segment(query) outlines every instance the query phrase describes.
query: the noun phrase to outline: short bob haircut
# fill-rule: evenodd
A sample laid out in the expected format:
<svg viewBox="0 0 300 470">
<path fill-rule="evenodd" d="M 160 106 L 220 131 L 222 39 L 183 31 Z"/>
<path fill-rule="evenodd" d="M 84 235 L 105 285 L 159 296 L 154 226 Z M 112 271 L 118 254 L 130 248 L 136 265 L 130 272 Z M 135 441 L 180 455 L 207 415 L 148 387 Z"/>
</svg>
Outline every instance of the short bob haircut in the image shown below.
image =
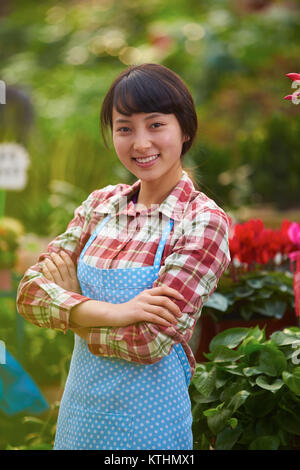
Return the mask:
<svg viewBox="0 0 300 470">
<path fill-rule="evenodd" d="M 119 113 L 129 116 L 134 113 L 144 113 L 159 112 L 165 114 L 174 114 L 179 123 L 184 136 L 188 136 L 190 139 L 183 143 L 181 158 L 190 148 L 194 140 L 197 130 L 198 122 L 194 102 L 192 96 L 181 78 L 174 72 L 162 65 L 151 63 L 147 63 L 139 65 L 133 65 L 124 70 L 113 82 L 104 99 L 101 110 L 100 117 L 101 130 L 104 142 L 108 149 L 106 137 L 108 128 L 112 131 L 112 117 L 113 107 L 115 107 Z"/>
</svg>

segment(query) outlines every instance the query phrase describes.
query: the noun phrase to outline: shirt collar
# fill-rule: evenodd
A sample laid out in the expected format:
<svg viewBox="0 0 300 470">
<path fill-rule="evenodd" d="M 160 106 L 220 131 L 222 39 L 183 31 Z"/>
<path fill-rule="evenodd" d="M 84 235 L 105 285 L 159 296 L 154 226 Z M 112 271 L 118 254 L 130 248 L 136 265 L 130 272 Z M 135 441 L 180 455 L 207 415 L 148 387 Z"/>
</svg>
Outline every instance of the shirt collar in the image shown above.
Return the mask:
<svg viewBox="0 0 300 470">
<path fill-rule="evenodd" d="M 193 192 L 196 192 L 194 184 L 184 169 L 181 178 L 164 201 L 159 205 L 157 204 L 149 209 L 145 208 L 138 213 L 148 215 L 158 211 L 162 213 L 167 217 L 179 221 L 182 219 L 189 203 Z M 107 201 L 100 203 L 94 210 L 99 213 L 108 214 L 108 213 L 118 215 L 123 214 L 133 216 L 137 216 L 135 205 L 131 200 L 133 196 L 140 188 L 141 180 L 139 179 L 130 186 L 126 187 L 123 191 L 110 197 Z"/>
</svg>

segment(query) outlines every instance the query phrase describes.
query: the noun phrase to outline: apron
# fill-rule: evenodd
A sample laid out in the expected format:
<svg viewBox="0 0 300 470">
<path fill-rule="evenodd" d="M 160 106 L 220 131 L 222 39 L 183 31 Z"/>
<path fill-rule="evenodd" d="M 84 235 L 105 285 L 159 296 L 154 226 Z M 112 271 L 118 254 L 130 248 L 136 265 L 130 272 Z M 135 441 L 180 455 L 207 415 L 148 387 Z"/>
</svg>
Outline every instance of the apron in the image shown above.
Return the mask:
<svg viewBox="0 0 300 470">
<path fill-rule="evenodd" d="M 142 364 L 127 361 L 123 358 L 95 356 L 89 350 L 86 341 L 75 334 L 74 348 L 67 380 L 59 411 L 54 450 L 70 449 L 95 450 L 193 450 L 193 444 L 191 404 L 188 389 L 191 378 L 190 366 L 181 344 L 174 345 L 170 353 L 154 364 Z M 100 269 L 86 264 L 83 259 L 85 252 L 97 236 L 101 229 L 111 216 L 109 214 L 99 225 L 89 239 L 80 256 L 77 269 L 77 274 L 83 295 L 92 299 L 112 303 L 122 303 L 130 300 L 146 289 L 150 289 L 158 276 L 163 250 L 168 236 L 171 231 L 174 221 L 169 219 L 164 231 L 157 250 L 153 266 L 134 268 Z"/>
</svg>

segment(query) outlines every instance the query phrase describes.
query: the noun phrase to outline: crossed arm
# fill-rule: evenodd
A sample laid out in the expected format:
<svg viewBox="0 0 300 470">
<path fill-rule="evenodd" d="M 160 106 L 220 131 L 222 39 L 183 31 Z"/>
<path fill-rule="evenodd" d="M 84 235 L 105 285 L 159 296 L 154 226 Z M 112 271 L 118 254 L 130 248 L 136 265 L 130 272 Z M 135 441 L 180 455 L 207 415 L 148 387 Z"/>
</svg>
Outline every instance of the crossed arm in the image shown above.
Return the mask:
<svg viewBox="0 0 300 470">
<path fill-rule="evenodd" d="M 148 321 L 162 325 L 169 326 L 177 324 L 177 317 L 182 315 L 179 308 L 167 295 L 171 296 L 178 300 L 183 300 L 183 296 L 174 289 L 165 286 L 149 289 L 139 294 L 130 301 L 125 304 L 120 304 L 116 305 L 103 302 L 98 302 L 93 300 L 77 305 L 71 309 L 69 320 L 69 326 L 71 330 L 86 340 L 93 326 L 113 326 L 120 327 L 130 325 L 142 321 Z M 58 253 L 50 253 L 51 259 L 46 258 L 42 266 L 43 273 L 46 278 L 66 290 L 81 294 L 81 289 L 78 280 L 75 266 L 72 260 L 65 251 Z"/>
</svg>

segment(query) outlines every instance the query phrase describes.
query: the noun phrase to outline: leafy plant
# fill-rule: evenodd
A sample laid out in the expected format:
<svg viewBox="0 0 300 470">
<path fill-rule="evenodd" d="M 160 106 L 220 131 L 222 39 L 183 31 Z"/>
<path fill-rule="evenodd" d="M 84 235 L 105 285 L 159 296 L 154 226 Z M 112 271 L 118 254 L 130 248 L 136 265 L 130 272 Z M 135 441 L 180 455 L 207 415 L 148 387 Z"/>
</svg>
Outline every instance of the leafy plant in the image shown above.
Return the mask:
<svg viewBox="0 0 300 470">
<path fill-rule="evenodd" d="M 275 331 L 267 341 L 264 330 L 253 328 L 234 328 L 226 330 L 214 337 L 210 344 L 210 352 L 206 354 L 207 362 L 197 364 L 196 370 L 189 389 L 192 402 L 194 449 L 207 449 L 212 447 L 217 450 L 270 450 L 300 448 L 299 436 L 300 432 L 300 329 L 295 327 L 287 328 L 282 331 Z"/>
<path fill-rule="evenodd" d="M 203 308 L 203 312 L 211 315 L 216 321 L 220 321 L 223 316 L 227 318 L 242 318 L 247 321 L 254 317 L 271 317 L 281 319 L 287 309 L 294 309 L 293 275 L 289 272 L 271 271 L 258 271 L 246 273 L 240 276 L 238 280 L 234 280 L 229 276 L 223 276 L 220 281 L 216 292 L 213 293 Z"/>
<path fill-rule="evenodd" d="M 20 236 L 23 232 L 22 224 L 18 221 L 12 218 L 2 218 L 0 222 L 0 269 L 9 269 L 14 267 L 17 260 L 17 251 L 19 244 L 19 240 Z"/>
<path fill-rule="evenodd" d="M 56 402 L 51 405 L 51 409 L 47 412 L 37 416 L 29 416 L 24 413 L 20 413 L 16 415 L 7 417 L 4 413 L 0 412 L 0 428 L 6 431 L 0 434 L 0 449 L 5 450 L 52 450 L 54 442 L 58 409 L 59 403 Z"/>
</svg>

